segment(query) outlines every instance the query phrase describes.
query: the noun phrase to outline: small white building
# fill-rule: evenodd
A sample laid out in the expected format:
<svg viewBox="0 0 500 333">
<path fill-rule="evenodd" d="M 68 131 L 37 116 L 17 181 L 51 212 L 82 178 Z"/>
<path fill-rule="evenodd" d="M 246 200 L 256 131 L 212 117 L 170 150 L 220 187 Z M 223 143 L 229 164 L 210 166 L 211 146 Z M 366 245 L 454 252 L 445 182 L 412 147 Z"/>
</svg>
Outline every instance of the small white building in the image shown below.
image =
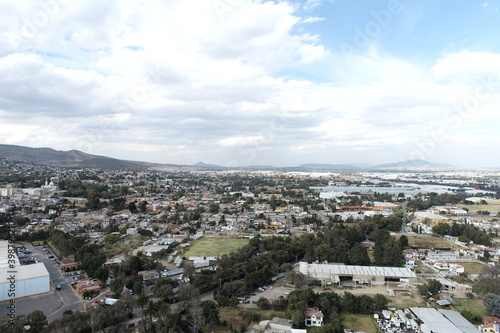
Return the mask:
<svg viewBox="0 0 500 333">
<path fill-rule="evenodd" d="M 323 320 L 324 316 L 322 312 L 319 309 L 315 308 L 308 308 L 304 313 L 305 321 L 305 326 L 307 327 L 311 327 L 316 326 L 318 327 L 323 325 Z"/>
</svg>

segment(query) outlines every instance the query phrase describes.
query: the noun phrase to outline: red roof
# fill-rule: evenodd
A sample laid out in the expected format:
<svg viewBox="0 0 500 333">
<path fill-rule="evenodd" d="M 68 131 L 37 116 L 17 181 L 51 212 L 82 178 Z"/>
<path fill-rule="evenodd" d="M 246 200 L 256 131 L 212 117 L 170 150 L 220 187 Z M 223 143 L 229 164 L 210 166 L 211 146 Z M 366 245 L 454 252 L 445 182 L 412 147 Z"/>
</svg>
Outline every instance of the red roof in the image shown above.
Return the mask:
<svg viewBox="0 0 500 333">
<path fill-rule="evenodd" d="M 315 308 L 309 308 L 305 310 L 304 315 L 306 317 L 310 317 L 315 316 L 317 318 L 323 318 L 324 315 L 323 314 L 319 309 Z"/>
</svg>

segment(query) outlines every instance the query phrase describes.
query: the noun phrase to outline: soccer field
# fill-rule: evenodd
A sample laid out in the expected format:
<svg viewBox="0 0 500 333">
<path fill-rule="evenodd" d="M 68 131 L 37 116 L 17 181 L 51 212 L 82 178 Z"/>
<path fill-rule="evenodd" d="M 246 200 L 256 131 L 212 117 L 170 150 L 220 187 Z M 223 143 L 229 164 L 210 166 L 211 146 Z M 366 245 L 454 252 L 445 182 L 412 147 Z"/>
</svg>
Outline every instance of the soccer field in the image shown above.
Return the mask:
<svg viewBox="0 0 500 333">
<path fill-rule="evenodd" d="M 250 241 L 247 239 L 234 239 L 212 238 L 203 238 L 195 242 L 194 242 L 190 249 L 182 256 L 188 258 L 191 256 L 219 256 L 233 252 L 247 244 Z"/>
</svg>

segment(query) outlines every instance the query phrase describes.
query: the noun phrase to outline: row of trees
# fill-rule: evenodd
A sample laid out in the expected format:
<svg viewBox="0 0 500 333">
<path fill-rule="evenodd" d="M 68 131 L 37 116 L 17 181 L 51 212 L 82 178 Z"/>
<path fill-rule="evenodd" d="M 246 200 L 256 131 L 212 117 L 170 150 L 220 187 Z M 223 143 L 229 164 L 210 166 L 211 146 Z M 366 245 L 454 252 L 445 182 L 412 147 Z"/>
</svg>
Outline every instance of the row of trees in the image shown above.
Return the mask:
<svg viewBox="0 0 500 333">
<path fill-rule="evenodd" d="M 441 236 L 448 235 L 452 236 L 459 237 L 459 241 L 467 243 L 471 241 L 477 244 L 483 244 L 481 245 L 491 246 L 491 238 L 489 234 L 485 231 L 471 224 L 459 224 L 455 222 L 451 225 L 447 223 L 441 222 L 432 227 L 432 232 Z"/>
</svg>

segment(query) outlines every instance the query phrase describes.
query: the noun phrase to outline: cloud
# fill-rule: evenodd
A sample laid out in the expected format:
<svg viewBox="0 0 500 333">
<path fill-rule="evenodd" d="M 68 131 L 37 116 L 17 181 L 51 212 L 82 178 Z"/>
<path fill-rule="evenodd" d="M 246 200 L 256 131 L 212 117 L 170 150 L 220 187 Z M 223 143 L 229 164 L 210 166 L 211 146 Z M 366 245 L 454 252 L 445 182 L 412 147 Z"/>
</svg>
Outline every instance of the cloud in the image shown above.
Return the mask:
<svg viewBox="0 0 500 333">
<path fill-rule="evenodd" d="M 366 50 L 370 56 L 345 57 L 334 53 L 322 42 L 324 36 L 306 30 L 311 26 L 300 23 L 320 22 L 323 18 L 302 15 L 297 5 L 289 1 L 267 2 L 245 0 L 229 2 L 222 15 L 210 0 L 194 6 L 188 2 L 151 0 L 146 2 L 111 1 L 104 3 L 95 0 L 69 2 L 59 6 L 29 39 L 20 34 L 34 16 L 45 13 L 39 3 L 24 1 L 0 4 L 0 27 L 5 31 L 0 48 L 0 141 L 33 146 L 49 146 L 58 149 L 79 149 L 91 153 L 168 163 L 194 163 L 200 160 L 221 164 L 265 164 L 290 165 L 298 154 L 319 162 L 328 162 L 331 155 L 350 163 L 355 159 L 382 158 L 381 152 L 399 152 L 416 142 L 424 141 L 433 131 L 462 131 L 473 143 L 483 139 L 478 128 L 499 119 L 495 108 L 499 101 L 496 89 L 500 59 L 496 53 L 466 51 L 445 54 L 426 66 L 382 52 L 377 44 Z M 459 121 L 456 105 L 468 103 L 482 77 L 492 80 L 492 89 L 469 114 L 475 115 Z M 9 42 L 9 32 L 20 36 L 15 50 Z M 306 5 L 310 9 L 322 2 L 309 0 Z M 321 81 L 314 76 L 314 70 L 320 72 Z M 362 158 L 352 151 L 367 153 Z"/>
<path fill-rule="evenodd" d="M 323 17 L 307 17 L 300 22 L 301 23 L 312 23 L 324 21 L 326 19 Z"/>
<path fill-rule="evenodd" d="M 323 0 L 307 0 L 306 4 L 302 7 L 306 10 L 311 10 L 316 8 L 320 6 L 321 5 Z"/>
</svg>

